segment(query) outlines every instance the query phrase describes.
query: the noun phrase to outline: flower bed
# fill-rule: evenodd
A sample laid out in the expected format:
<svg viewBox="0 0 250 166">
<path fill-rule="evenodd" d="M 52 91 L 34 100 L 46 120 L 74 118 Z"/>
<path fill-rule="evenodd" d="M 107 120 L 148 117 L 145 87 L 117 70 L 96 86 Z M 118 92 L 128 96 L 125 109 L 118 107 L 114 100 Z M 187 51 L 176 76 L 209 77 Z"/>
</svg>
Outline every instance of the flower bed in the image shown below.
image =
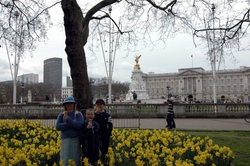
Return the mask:
<svg viewBox="0 0 250 166">
<path fill-rule="evenodd" d="M 167 165 L 183 166 L 192 165 L 206 166 L 217 165 L 229 166 L 233 159 L 232 152 L 229 147 L 220 147 L 214 144 L 212 140 L 207 137 L 203 138 L 199 137 L 195 137 L 174 131 L 160 130 L 139 130 L 121 129 L 123 130 L 114 129 L 112 135 L 111 144 L 108 155 L 108 162 L 110 166 L 117 165 L 132 165 L 145 166 L 150 165 L 154 166 Z M 60 143 L 59 132 L 53 127 L 43 127 L 39 121 L 34 122 L 22 120 L 0 120 L 0 165 L 19 166 L 32 166 L 45 165 L 52 166 L 60 165 Z M 102 164 L 100 160 L 99 162 L 100 166 Z M 87 162 L 86 158 L 83 162 Z"/>
</svg>

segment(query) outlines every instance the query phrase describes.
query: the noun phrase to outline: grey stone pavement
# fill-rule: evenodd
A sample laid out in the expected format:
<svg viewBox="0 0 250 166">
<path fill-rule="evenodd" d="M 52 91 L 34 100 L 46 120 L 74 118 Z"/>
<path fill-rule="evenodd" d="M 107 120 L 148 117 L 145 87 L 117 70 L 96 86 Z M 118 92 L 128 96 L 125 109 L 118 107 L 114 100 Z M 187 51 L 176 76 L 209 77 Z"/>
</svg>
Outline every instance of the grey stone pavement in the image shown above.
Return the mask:
<svg viewBox="0 0 250 166">
<path fill-rule="evenodd" d="M 207 118 L 175 118 L 176 128 L 176 130 L 186 129 L 195 130 L 219 130 L 223 131 L 228 130 L 241 130 L 250 131 L 250 123 L 247 123 L 243 118 L 231 119 L 208 118 Z M 143 129 L 164 129 L 166 125 L 166 120 L 163 118 L 159 118 L 155 119 L 140 119 L 140 128 Z"/>
<path fill-rule="evenodd" d="M 239 130 L 250 131 L 250 123 L 244 122 L 246 121 L 242 118 L 230 119 L 224 118 L 226 119 L 216 118 L 175 118 L 176 128 L 176 130 L 181 130 L 185 129 L 190 130 L 218 130 L 222 131 L 231 130 Z M 120 126 L 121 127 L 133 125 L 136 128 L 138 128 L 140 122 L 140 128 L 143 129 L 165 129 L 166 123 L 166 122 L 165 118 L 152 118 L 150 119 L 140 119 L 140 121 L 137 119 L 113 119 L 113 123 L 115 128 Z M 44 120 L 42 121 L 43 125 L 48 126 L 55 126 L 57 120 L 53 119 L 47 119 L 49 120 Z"/>
</svg>

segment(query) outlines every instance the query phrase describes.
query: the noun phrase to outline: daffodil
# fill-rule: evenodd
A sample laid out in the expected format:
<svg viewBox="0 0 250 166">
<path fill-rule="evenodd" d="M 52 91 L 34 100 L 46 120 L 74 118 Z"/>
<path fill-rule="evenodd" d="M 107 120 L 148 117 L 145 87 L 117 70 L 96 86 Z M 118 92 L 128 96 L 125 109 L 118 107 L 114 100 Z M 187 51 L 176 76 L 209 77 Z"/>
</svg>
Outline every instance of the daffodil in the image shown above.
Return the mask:
<svg viewBox="0 0 250 166">
<path fill-rule="evenodd" d="M 111 166 L 118 165 L 131 165 L 144 166 L 148 165 L 155 166 L 159 166 L 163 165 L 170 166 L 191 166 L 198 165 L 203 166 L 210 165 L 215 166 L 217 162 L 228 164 L 234 159 L 232 150 L 227 147 L 221 147 L 213 142 L 209 137 L 195 137 L 176 131 L 161 130 L 119 129 L 114 129 L 111 138 L 110 146 L 108 149 L 107 160 L 105 165 L 101 159 L 96 163 L 100 166 L 107 165 Z M 1 120 L 0 127 L 0 165 L 18 165 L 23 162 L 26 166 L 33 165 L 51 165 L 55 166 L 63 165 L 63 163 L 60 159 L 60 132 L 56 131 L 54 127 L 46 127 L 41 125 L 41 121 L 9 120 Z M 87 158 L 82 159 L 85 166 L 90 166 Z M 67 165 L 76 165 L 73 161 L 69 160 Z"/>
</svg>

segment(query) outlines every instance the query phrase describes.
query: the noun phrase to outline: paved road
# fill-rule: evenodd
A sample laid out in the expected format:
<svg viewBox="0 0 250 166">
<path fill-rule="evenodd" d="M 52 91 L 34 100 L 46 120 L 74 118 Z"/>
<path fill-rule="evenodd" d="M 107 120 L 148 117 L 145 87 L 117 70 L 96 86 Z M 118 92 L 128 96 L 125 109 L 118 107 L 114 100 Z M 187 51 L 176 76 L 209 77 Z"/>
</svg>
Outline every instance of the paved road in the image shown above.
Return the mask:
<svg viewBox="0 0 250 166">
<path fill-rule="evenodd" d="M 246 121 L 242 118 L 232 119 L 206 118 L 175 118 L 176 126 L 176 130 L 180 129 L 201 130 L 241 130 L 250 131 L 250 123 L 244 122 Z M 150 119 L 140 119 L 140 121 L 137 119 L 113 119 L 114 127 L 122 127 L 127 126 L 124 128 L 131 128 L 128 126 L 133 126 L 134 128 L 138 128 L 140 122 L 140 128 L 143 129 L 165 129 L 166 124 L 166 120 L 163 118 L 152 118 Z M 56 120 L 54 119 L 48 120 L 42 120 L 42 123 L 46 126 L 55 126 Z"/>
<path fill-rule="evenodd" d="M 205 118 L 176 118 L 175 121 L 176 125 L 176 129 L 182 129 L 201 130 L 241 130 L 250 131 L 250 123 L 246 123 L 244 119 L 239 118 L 235 119 L 229 119 Z M 164 129 L 166 125 L 166 120 L 162 118 L 163 119 L 140 119 L 141 129 L 151 128 L 149 129 Z"/>
</svg>

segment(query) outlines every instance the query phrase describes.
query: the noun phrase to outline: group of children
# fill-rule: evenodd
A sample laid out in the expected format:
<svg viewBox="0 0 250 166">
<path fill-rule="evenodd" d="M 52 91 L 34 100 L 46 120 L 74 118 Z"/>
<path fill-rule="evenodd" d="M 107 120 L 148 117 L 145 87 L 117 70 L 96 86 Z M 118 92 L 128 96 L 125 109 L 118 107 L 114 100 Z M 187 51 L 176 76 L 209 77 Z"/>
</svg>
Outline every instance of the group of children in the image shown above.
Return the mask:
<svg viewBox="0 0 250 166">
<path fill-rule="evenodd" d="M 85 111 L 85 116 L 80 112 L 76 110 L 76 103 L 73 97 L 69 97 L 65 99 L 63 104 L 66 110 L 58 115 L 56 125 L 56 129 L 61 132 L 61 146 L 60 159 L 63 163 L 64 166 L 68 165 L 69 160 L 73 160 L 76 166 L 82 166 L 82 158 L 88 158 L 89 163 L 93 165 L 97 165 L 98 159 L 106 160 L 106 155 L 108 151 L 109 144 L 109 140 L 112 132 L 113 126 L 112 120 L 110 114 L 106 112 L 105 108 L 105 103 L 103 99 L 99 99 L 95 102 L 96 110 L 90 108 Z"/>
</svg>

